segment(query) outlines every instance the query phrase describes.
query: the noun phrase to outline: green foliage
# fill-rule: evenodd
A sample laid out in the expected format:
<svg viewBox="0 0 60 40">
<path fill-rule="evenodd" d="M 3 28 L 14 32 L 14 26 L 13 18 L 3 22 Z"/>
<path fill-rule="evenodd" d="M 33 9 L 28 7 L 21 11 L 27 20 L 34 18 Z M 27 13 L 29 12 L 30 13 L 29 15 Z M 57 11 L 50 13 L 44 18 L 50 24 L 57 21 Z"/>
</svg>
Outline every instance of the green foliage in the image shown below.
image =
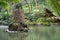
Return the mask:
<svg viewBox="0 0 60 40">
<path fill-rule="evenodd" d="M 13 3 L 19 3 L 23 0 L 6 0 Z"/>
<path fill-rule="evenodd" d="M 45 7 L 49 9 L 51 9 L 51 11 L 52 11 L 54 15 L 59 16 L 60 16 L 60 3 L 59 5 L 60 1 L 59 0 L 59 4 L 57 0 L 39 0 L 38 1 L 37 0 L 38 4 L 36 8 L 35 3 L 33 0 L 29 0 L 30 4 L 31 14 L 29 13 L 29 9 L 27 5 L 28 4 L 24 4 L 24 0 L 23 1 L 23 3 L 22 0 L 0 0 L 0 7 L 4 8 L 2 9 L 7 9 L 8 11 L 11 7 L 11 3 L 15 4 L 13 3 L 15 3 L 19 4 L 21 1 L 23 5 L 22 4 L 23 8 L 23 9 L 25 13 L 25 18 L 28 18 L 24 20 L 26 20 L 26 23 L 31 24 L 35 23 L 35 24 L 39 23 L 40 25 L 40 23 L 45 24 L 50 24 L 52 22 L 53 24 L 52 20 L 48 19 L 47 19 L 42 15 L 44 15 L 44 11 L 43 11 Z M 2 12 L 4 13 L 0 13 L 0 19 L 3 20 L 4 16 L 6 17 L 6 20 L 4 20 L 5 22 L 1 21 L 4 23 L 8 20 L 7 19 L 8 16 L 9 20 L 12 20 L 10 18 L 12 14 L 11 12 L 8 12 L 8 15 L 7 12 Z M 46 1 L 46 4 L 48 5 L 44 5 L 45 1 Z M 17 8 L 18 8 L 18 7 L 17 6 Z M 33 21 L 30 21 L 31 20 Z M 54 21 L 54 20 L 53 19 L 53 21 Z"/>
<path fill-rule="evenodd" d="M 51 23 L 51 20 L 44 17 L 41 17 L 37 19 L 37 23 L 40 24 L 46 24 L 46 25 Z"/>
<path fill-rule="evenodd" d="M 7 10 L 10 9 L 10 3 L 19 3 L 23 0 L 0 0 L 0 7 L 7 9 Z"/>
<path fill-rule="evenodd" d="M 60 16 L 60 5 L 57 0 L 46 0 L 46 2 L 49 7 L 50 8 L 51 8 L 54 13 L 54 15 L 59 16 Z"/>
<path fill-rule="evenodd" d="M 0 7 L 2 7 L 8 10 L 10 7 L 9 3 L 5 1 L 0 1 Z"/>
</svg>

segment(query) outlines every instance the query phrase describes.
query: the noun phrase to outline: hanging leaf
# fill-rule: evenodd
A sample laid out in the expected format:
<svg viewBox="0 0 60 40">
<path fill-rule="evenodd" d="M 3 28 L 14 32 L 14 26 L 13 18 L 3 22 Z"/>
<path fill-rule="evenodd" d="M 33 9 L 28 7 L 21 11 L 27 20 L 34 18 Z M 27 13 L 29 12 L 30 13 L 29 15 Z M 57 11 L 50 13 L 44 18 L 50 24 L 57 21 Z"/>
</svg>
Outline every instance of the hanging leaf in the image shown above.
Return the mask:
<svg viewBox="0 0 60 40">
<path fill-rule="evenodd" d="M 57 0 L 46 0 L 46 2 L 49 8 L 51 8 L 51 9 L 54 13 L 53 14 L 57 16 L 60 16 L 60 5 Z"/>
<path fill-rule="evenodd" d="M 13 3 L 19 3 L 23 0 L 6 0 Z"/>
<path fill-rule="evenodd" d="M 4 1 L 0 1 L 0 6 L 3 7 L 3 8 L 8 10 L 9 8 L 10 10 L 10 6 L 8 2 Z"/>
</svg>

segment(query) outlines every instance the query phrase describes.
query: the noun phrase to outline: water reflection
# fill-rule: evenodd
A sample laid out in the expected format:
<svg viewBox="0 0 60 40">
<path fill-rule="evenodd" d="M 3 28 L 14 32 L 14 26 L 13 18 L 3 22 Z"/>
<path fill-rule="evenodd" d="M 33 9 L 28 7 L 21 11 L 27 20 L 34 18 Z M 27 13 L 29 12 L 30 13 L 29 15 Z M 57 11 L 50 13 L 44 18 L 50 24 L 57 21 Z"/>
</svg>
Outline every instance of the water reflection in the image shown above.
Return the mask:
<svg viewBox="0 0 60 40">
<path fill-rule="evenodd" d="M 9 40 L 25 40 L 25 39 L 28 35 L 28 33 L 22 32 L 23 33 L 19 32 L 17 33 L 8 33 L 9 35 Z"/>
<path fill-rule="evenodd" d="M 32 32 L 27 32 L 29 33 L 24 32 L 12 33 L 10 33 L 4 32 L 4 29 L 0 29 L 0 40 L 60 40 L 60 27 L 32 27 Z"/>
<path fill-rule="evenodd" d="M 59 35 L 60 31 L 59 32 L 60 28 L 58 27 L 34 27 L 33 32 L 30 34 L 29 34 L 27 39 L 30 40 L 58 40 L 59 39 L 60 40 L 60 33 Z"/>
</svg>

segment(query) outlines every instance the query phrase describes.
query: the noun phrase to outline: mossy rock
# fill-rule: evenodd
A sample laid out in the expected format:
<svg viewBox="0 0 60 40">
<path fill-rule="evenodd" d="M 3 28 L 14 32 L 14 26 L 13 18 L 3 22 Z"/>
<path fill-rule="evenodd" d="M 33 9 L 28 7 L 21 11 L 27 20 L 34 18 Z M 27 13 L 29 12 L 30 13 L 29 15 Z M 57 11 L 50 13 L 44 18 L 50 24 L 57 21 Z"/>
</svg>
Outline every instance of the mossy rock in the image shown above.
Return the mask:
<svg viewBox="0 0 60 40">
<path fill-rule="evenodd" d="M 19 24 L 13 23 L 15 24 L 10 24 L 8 29 L 11 31 L 18 31 L 18 25 Z M 27 25 L 25 24 L 21 24 L 19 25 L 23 27 L 19 29 L 19 31 L 28 31 L 29 29 Z"/>
<path fill-rule="evenodd" d="M 10 24 L 8 29 L 11 31 L 17 31 L 18 27 L 18 25 Z"/>
</svg>

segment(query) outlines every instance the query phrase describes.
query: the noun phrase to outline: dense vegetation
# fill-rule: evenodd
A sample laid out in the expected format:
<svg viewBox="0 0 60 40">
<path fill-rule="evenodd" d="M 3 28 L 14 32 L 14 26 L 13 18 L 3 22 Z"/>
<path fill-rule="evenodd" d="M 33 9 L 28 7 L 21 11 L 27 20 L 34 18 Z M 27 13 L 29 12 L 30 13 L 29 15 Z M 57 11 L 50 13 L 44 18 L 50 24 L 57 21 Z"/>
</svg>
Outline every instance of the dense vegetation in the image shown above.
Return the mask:
<svg viewBox="0 0 60 40">
<path fill-rule="evenodd" d="M 59 0 L 10 0 L 8 1 L 8 0 L 3 0 L 4 1 L 0 0 L 0 24 L 5 24 L 6 25 L 10 24 L 10 23 L 12 23 L 12 22 L 14 23 L 17 22 L 19 20 L 19 22 L 22 22 L 21 19 L 24 21 L 24 23 L 26 23 L 26 24 L 46 24 L 48 25 L 52 23 L 60 23 L 60 19 L 59 18 L 60 17 L 60 1 Z M 20 10 L 21 12 L 20 12 L 23 18 L 20 17 L 20 18 L 18 19 L 18 16 L 17 19 L 13 19 L 15 17 L 16 18 L 17 15 L 19 15 L 20 16 L 19 13 L 16 13 L 16 11 L 13 11 L 17 9 Z M 49 14 L 49 12 L 46 11 L 49 10 L 51 13 Z M 25 11 L 22 13 L 22 11 Z M 17 11 L 17 12 L 19 12 L 19 11 Z M 49 17 L 48 15 L 50 15 Z M 47 9 L 47 10 L 44 9 Z M 53 16 L 50 16 L 53 15 Z M 23 10 L 21 11 L 21 10 Z M 52 17 L 54 17 L 52 18 Z M 14 12 L 15 12 L 15 13 Z M 25 19 L 24 19 L 25 18 Z"/>
</svg>

